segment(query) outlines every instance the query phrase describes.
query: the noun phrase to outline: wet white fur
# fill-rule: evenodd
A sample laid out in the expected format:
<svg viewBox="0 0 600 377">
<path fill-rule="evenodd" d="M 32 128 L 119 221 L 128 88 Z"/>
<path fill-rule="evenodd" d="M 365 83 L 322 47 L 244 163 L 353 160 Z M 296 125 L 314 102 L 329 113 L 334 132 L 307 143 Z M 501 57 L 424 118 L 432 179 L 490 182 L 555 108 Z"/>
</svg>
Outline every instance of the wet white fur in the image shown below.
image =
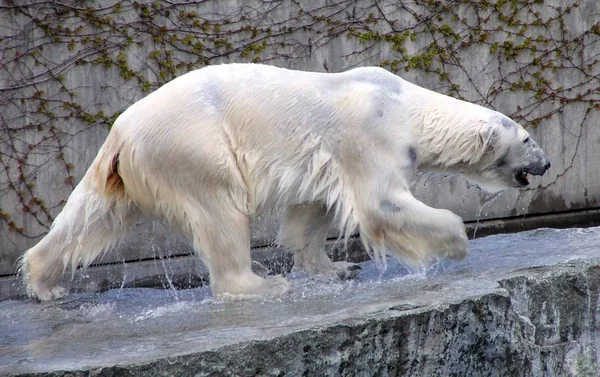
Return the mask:
<svg viewBox="0 0 600 377">
<path fill-rule="evenodd" d="M 266 66 L 241 64 L 208 67 L 183 75 L 131 106 L 116 120 L 103 147 L 45 238 L 25 253 L 21 263 L 30 294 L 44 301 L 58 297 L 65 292 L 55 284 L 67 267 L 86 266 L 111 246 L 141 213 L 162 219 L 183 233 L 193 244 L 195 251 L 209 269 L 213 293 L 275 295 L 284 293 L 289 285 L 283 277 L 262 278 L 251 272 L 249 224 L 253 215 L 276 207 L 286 211 L 279 240 L 295 251 L 295 268 L 303 268 L 314 274 L 345 273 L 347 264 L 331 262 L 325 253 L 326 230 L 334 220 L 345 235 L 359 229 L 363 242 L 378 260 L 389 252 L 409 263 L 422 264 L 439 255 L 462 259 L 467 253 L 467 239 L 461 218 L 446 210 L 434 209 L 413 198 L 408 186 L 416 168 L 461 173 L 485 181 L 478 173 L 493 161 L 501 147 L 490 148 L 491 135 L 497 131 L 494 111 L 423 89 L 379 68 L 360 68 L 337 74 L 300 72 Z M 520 128 L 505 143 L 518 142 L 526 133 Z M 121 178 L 123 186 L 111 186 L 111 180 Z"/>
</svg>

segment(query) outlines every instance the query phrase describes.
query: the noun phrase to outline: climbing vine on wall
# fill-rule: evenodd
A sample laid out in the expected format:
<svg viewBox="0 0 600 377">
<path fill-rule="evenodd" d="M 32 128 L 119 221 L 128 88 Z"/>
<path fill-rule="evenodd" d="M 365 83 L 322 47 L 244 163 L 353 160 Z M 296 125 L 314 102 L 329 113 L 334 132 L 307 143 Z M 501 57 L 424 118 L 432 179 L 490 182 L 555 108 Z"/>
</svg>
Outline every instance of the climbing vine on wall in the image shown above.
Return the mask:
<svg viewBox="0 0 600 377">
<path fill-rule="evenodd" d="M 99 145 L 90 145 L 90 155 L 81 157 L 74 143 L 83 143 L 95 133 L 105 133 L 118 115 L 133 102 L 178 75 L 203 66 L 225 62 L 259 62 L 328 71 L 337 71 L 359 65 L 379 65 L 398 74 L 436 84 L 438 91 L 496 108 L 508 93 L 523 99 L 516 107 L 503 110 L 525 125 L 535 127 L 573 105 L 579 106 L 586 115 L 598 109 L 600 24 L 589 21 L 580 1 L 510 0 L 473 0 L 357 1 L 353 0 L 311 1 L 230 1 L 114 0 L 86 1 L 4 0 L 0 5 L 0 218 L 0 226 L 26 237 L 36 237 L 45 232 L 85 168 Z M 53 195 L 43 195 L 51 185 Z"/>
</svg>

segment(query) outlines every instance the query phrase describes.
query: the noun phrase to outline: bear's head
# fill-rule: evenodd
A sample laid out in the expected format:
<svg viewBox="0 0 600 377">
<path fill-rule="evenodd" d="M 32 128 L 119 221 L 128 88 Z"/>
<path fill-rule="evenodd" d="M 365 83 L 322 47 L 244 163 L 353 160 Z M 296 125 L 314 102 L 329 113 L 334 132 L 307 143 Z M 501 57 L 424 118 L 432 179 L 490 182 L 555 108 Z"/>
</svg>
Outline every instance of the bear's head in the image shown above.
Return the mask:
<svg viewBox="0 0 600 377">
<path fill-rule="evenodd" d="M 482 122 L 478 133 L 479 143 L 484 151 L 476 169 L 466 174 L 468 179 L 474 182 L 482 188 L 491 192 L 496 192 L 508 188 L 522 188 L 529 185 L 530 175 L 542 176 L 550 168 L 551 164 L 544 152 L 521 125 L 502 114 L 492 111 L 490 116 Z"/>
</svg>

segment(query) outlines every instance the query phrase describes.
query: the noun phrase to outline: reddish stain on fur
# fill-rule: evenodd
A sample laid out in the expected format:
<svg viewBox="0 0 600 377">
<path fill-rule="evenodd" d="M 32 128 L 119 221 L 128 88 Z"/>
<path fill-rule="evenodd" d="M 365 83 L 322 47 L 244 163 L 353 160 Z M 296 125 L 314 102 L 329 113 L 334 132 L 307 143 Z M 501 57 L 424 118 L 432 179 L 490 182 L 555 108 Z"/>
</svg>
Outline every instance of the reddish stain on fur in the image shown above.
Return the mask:
<svg viewBox="0 0 600 377">
<path fill-rule="evenodd" d="M 106 178 L 106 193 L 124 193 L 124 185 L 122 179 L 118 173 L 119 154 L 117 153 L 112 159 L 110 167 L 108 171 L 108 174 Z"/>
</svg>

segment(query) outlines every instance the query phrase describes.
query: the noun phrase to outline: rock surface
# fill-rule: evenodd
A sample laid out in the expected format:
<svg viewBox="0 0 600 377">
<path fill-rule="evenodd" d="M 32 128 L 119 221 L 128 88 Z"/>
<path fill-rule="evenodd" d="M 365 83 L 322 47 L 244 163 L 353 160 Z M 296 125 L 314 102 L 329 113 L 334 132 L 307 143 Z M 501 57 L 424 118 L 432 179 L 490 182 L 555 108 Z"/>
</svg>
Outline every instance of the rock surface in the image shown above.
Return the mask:
<svg viewBox="0 0 600 377">
<path fill-rule="evenodd" d="M 93 294 L 72 294 L 61 301 L 41 304 L 26 300 L 7 300 L 0 302 L 0 375 L 99 376 L 348 376 L 600 376 L 599 361 L 600 228 L 559 230 L 545 229 L 508 235 L 492 236 L 472 241 L 470 256 L 462 263 L 441 261 L 424 271 L 409 271 L 391 258 L 385 270 L 371 262 L 363 262 L 358 280 L 342 282 L 310 279 L 301 274 L 291 275 L 292 291 L 281 299 L 226 301 L 214 299 L 206 287 L 179 291 L 135 288 L 126 288 Z"/>
</svg>

